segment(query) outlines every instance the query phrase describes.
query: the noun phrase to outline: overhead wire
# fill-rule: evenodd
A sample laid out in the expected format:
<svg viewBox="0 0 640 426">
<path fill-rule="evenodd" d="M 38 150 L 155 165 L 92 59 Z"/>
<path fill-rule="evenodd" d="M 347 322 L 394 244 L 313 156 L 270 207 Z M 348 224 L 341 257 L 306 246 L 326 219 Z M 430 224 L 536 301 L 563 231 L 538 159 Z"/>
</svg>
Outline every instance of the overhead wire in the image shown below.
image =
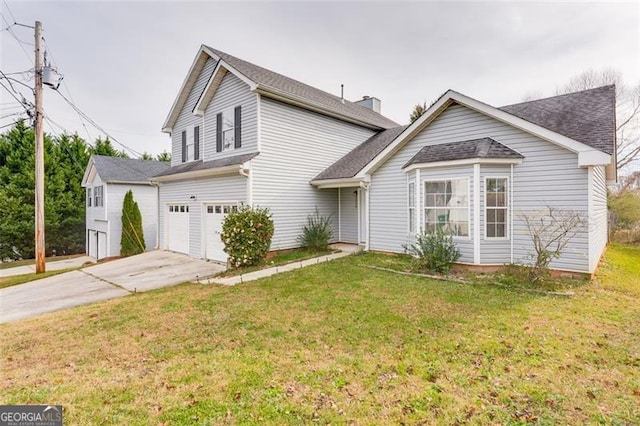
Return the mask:
<svg viewBox="0 0 640 426">
<path fill-rule="evenodd" d="M 33 66 L 34 62 L 34 58 L 30 55 L 28 53 L 23 44 L 30 44 L 21 40 L 20 40 L 11 27 L 18 25 L 6 1 L 3 1 L 7 9 L 11 15 L 14 19 L 14 23 L 10 24 L 8 20 L 5 18 L 4 14 L 0 13 L 0 16 L 7 26 L 3 31 L 7 31 L 18 43 L 22 50 L 25 54 L 29 61 Z"/>
</svg>

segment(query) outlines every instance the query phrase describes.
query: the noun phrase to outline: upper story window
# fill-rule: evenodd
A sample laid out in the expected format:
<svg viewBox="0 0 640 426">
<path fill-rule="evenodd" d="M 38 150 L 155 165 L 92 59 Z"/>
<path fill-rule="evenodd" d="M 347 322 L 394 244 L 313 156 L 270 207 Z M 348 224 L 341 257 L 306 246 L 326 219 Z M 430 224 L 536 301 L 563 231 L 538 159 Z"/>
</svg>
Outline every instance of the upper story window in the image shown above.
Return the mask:
<svg viewBox="0 0 640 426">
<path fill-rule="evenodd" d="M 92 190 L 91 188 L 87 188 L 87 206 L 90 207 L 92 206 Z"/>
<path fill-rule="evenodd" d="M 94 206 L 97 207 L 103 207 L 103 201 L 104 203 L 103 194 L 103 186 L 96 186 L 94 189 Z"/>
<path fill-rule="evenodd" d="M 216 152 L 221 152 L 235 149 L 241 147 L 241 106 L 236 106 L 238 107 L 228 109 L 222 112 L 217 114 L 216 121 Z"/>
<path fill-rule="evenodd" d="M 428 233 L 433 233 L 437 229 L 441 229 L 454 236 L 469 237 L 469 185 L 467 177 L 459 179 L 454 179 L 430 181 L 425 181 L 425 203 L 424 207 L 425 220 L 424 218 L 425 230 Z"/>
<path fill-rule="evenodd" d="M 485 178 L 485 238 L 507 238 L 508 209 L 508 178 Z"/>
</svg>

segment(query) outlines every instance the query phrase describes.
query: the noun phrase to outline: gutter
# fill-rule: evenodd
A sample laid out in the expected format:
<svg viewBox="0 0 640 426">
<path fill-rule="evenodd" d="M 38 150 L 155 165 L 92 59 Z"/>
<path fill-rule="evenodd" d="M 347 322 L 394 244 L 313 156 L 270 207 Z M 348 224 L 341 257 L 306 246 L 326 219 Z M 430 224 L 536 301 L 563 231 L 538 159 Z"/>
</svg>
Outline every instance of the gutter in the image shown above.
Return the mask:
<svg viewBox="0 0 640 426">
<path fill-rule="evenodd" d="M 244 164 L 236 164 L 234 165 L 226 166 L 209 169 L 197 170 L 162 176 L 157 176 L 150 179 L 151 183 L 166 182 L 188 179 L 200 177 L 235 174 L 241 174 L 241 171 L 245 169 Z"/>
</svg>

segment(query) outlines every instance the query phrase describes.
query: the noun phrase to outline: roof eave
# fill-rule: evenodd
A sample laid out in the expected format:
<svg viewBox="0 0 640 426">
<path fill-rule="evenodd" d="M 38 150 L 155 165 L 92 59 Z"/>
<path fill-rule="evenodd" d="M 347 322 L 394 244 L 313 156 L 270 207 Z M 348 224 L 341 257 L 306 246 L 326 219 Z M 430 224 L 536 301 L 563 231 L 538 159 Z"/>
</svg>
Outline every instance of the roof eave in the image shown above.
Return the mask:
<svg viewBox="0 0 640 426">
<path fill-rule="evenodd" d="M 149 179 L 151 183 L 160 183 L 172 181 L 202 177 L 237 174 L 240 174 L 242 170 L 246 170 L 246 163 L 201 170 L 197 170 L 160 176 L 156 176 Z"/>
<path fill-rule="evenodd" d="M 481 164 L 503 165 L 520 164 L 523 162 L 523 158 L 486 158 L 477 157 L 465 159 L 440 161 L 416 163 L 410 164 L 402 168 L 404 172 L 409 172 L 416 169 L 430 168 L 447 167 L 464 165 Z"/>
<path fill-rule="evenodd" d="M 360 183 L 366 181 L 366 179 L 362 177 L 353 177 L 349 178 L 324 179 L 312 180 L 310 184 L 320 189 L 338 188 L 359 186 Z"/>
<path fill-rule="evenodd" d="M 251 91 L 255 91 L 257 86 L 255 82 L 240 72 L 222 59 L 219 59 L 214 70 L 193 109 L 192 113 L 197 116 L 201 117 L 203 116 L 208 105 L 212 99 L 219 85 L 220 84 L 214 85 L 216 79 L 220 73 L 223 73 L 221 78 L 224 78 L 224 73 L 230 72 L 249 86 Z"/>
</svg>

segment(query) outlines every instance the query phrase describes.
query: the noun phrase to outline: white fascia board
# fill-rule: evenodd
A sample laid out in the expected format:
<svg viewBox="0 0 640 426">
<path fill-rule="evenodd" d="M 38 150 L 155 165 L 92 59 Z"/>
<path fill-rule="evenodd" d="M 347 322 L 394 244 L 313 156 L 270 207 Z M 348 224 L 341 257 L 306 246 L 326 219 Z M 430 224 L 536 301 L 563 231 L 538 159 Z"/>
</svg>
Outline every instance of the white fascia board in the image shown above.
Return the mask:
<svg viewBox="0 0 640 426">
<path fill-rule="evenodd" d="M 256 91 L 260 94 L 266 97 L 279 101 L 327 116 L 328 116 L 363 127 L 374 130 L 384 130 L 384 128 L 382 127 L 348 117 L 309 103 L 308 101 L 274 89 L 269 87 L 258 85 Z"/>
<path fill-rule="evenodd" d="M 502 165 L 521 164 L 523 160 L 521 159 L 509 159 L 501 158 L 503 159 L 480 158 L 472 158 L 470 159 L 453 160 L 424 163 L 415 163 L 403 169 L 404 172 L 407 173 L 413 170 L 418 169 L 432 168 L 457 166 L 464 165 L 481 164 Z"/>
<path fill-rule="evenodd" d="M 92 181 L 96 173 L 95 164 L 93 160 L 93 158 L 91 158 L 85 170 L 81 184 L 82 187 L 87 187 L 89 186 L 89 182 Z"/>
<path fill-rule="evenodd" d="M 162 132 L 167 133 L 171 133 L 174 124 L 178 117 L 180 110 L 184 105 L 188 96 L 196 81 L 199 74 L 202 70 L 207 59 L 205 55 L 207 55 L 215 59 L 219 59 L 217 55 L 205 48 L 202 44 L 199 50 L 193 61 L 189 70 L 173 103 L 169 113 L 162 127 Z"/>
<path fill-rule="evenodd" d="M 150 180 L 148 181 L 126 181 L 112 180 L 108 180 L 110 181 L 105 181 L 105 183 L 113 184 L 126 185 L 144 185 L 151 186 L 152 184 Z"/>
<path fill-rule="evenodd" d="M 247 169 L 245 168 L 246 163 L 240 165 L 236 164 L 234 165 L 209 169 L 199 170 L 173 174 L 171 175 L 155 177 L 151 179 L 151 183 L 158 183 L 202 177 L 223 175 L 240 174 L 241 170 Z"/>
<path fill-rule="evenodd" d="M 220 74 L 220 82 L 227 71 L 238 77 L 242 81 L 249 86 L 250 90 L 255 92 L 257 87 L 256 83 L 245 76 L 223 60 L 220 59 L 217 64 L 202 93 L 193 110 L 193 114 L 197 116 L 203 116 L 206 109 L 220 84 L 216 83 L 218 75 Z"/>
<path fill-rule="evenodd" d="M 341 178 L 339 179 L 335 179 L 315 180 L 310 182 L 311 185 L 315 186 L 320 189 L 340 188 L 347 187 L 359 187 L 360 183 L 366 180 L 362 178 Z"/>
<path fill-rule="evenodd" d="M 535 124 L 452 90 L 448 90 L 445 94 L 440 97 L 423 115 L 406 129 L 384 150 L 369 163 L 358 175 L 375 171 L 382 163 L 398 150 L 415 135 L 441 114 L 449 105 L 455 102 L 490 117 L 557 145 L 578 154 L 580 167 L 590 165 L 594 162 L 598 164 L 609 164 L 610 156 L 587 145 Z"/>
</svg>

